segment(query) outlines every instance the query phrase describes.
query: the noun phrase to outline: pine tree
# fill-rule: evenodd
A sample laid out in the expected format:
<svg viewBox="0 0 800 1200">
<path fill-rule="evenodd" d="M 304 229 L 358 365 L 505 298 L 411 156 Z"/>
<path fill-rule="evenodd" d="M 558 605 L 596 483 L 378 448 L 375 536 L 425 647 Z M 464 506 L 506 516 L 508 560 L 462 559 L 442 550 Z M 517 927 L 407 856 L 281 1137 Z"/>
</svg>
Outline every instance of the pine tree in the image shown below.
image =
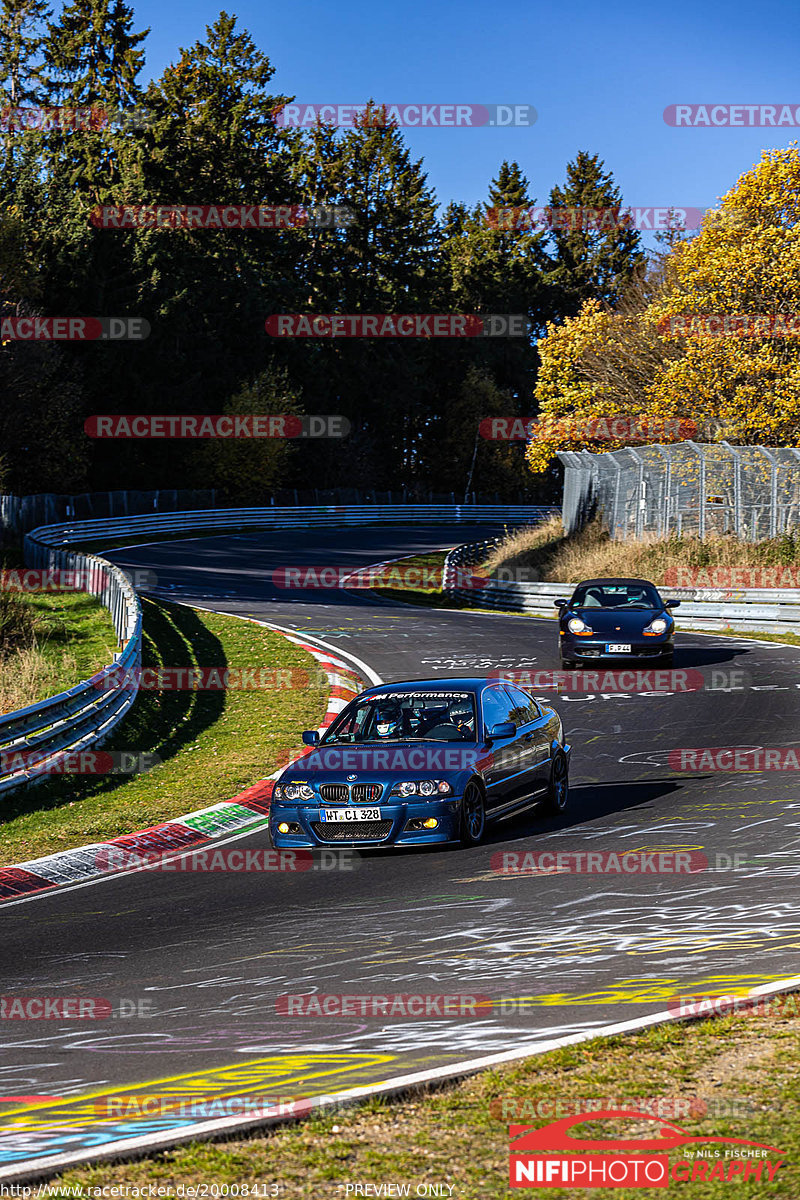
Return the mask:
<svg viewBox="0 0 800 1200">
<path fill-rule="evenodd" d="M 51 12 L 44 0 L 3 0 L 0 10 L 0 107 L 6 117 L 2 125 L 3 155 L 1 190 L 4 197 L 12 185 L 15 159 L 19 158 L 18 150 L 23 137 L 22 114 L 17 114 L 15 110 L 38 102 L 44 74 L 41 52 L 44 40 L 44 28 Z"/>
<path fill-rule="evenodd" d="M 413 159 L 397 126 L 382 119 L 380 105 L 371 104 L 353 128 L 333 136 L 325 127 L 310 132 L 304 153 L 303 200 L 346 205 L 356 216 L 349 228 L 317 234 L 304 263 L 304 311 L 356 313 L 441 312 L 440 236 L 435 199 L 420 161 Z M 360 465 L 387 488 L 409 481 L 415 466 L 418 440 L 430 405 L 431 361 L 442 345 L 421 340 L 390 339 L 336 340 L 283 347 L 286 360 L 295 362 L 308 411 L 343 413 L 353 424 L 352 446 L 357 444 Z M 341 474 L 341 449 L 333 445 L 311 447 L 313 465 L 322 477 Z"/>
<path fill-rule="evenodd" d="M 137 77 L 144 63 L 144 50 L 138 47 L 150 30 L 132 34 L 133 10 L 122 0 L 73 0 L 63 10 L 57 22 L 50 24 L 45 44 L 45 56 L 49 73 L 51 90 L 60 103 L 74 107 L 105 104 L 116 109 L 135 102 L 140 96 Z"/>
<path fill-rule="evenodd" d="M 551 191 L 554 251 L 550 278 L 554 299 L 554 307 L 560 317 L 576 315 L 584 300 L 594 298 L 615 306 L 645 261 L 639 232 L 622 224 L 614 213 L 622 209 L 622 198 L 611 173 L 603 171 L 604 163 L 598 156 L 581 151 L 567 167 L 567 180 L 564 187 L 556 186 Z M 602 215 L 595 221 L 586 218 L 586 209 L 600 211 Z"/>
</svg>

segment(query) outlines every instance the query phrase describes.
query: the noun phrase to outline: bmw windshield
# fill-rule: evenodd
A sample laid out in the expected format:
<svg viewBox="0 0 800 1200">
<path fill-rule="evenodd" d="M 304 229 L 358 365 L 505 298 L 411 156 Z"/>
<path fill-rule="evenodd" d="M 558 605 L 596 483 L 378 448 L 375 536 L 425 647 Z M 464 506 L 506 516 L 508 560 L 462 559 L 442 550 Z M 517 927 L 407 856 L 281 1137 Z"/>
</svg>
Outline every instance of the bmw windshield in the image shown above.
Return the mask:
<svg viewBox="0 0 800 1200">
<path fill-rule="evenodd" d="M 418 692 L 389 692 L 372 695 L 353 702 L 343 711 L 321 740 L 321 745 L 406 741 L 474 741 L 476 727 L 474 695 L 467 691 L 447 692 L 422 691 Z"/>
</svg>

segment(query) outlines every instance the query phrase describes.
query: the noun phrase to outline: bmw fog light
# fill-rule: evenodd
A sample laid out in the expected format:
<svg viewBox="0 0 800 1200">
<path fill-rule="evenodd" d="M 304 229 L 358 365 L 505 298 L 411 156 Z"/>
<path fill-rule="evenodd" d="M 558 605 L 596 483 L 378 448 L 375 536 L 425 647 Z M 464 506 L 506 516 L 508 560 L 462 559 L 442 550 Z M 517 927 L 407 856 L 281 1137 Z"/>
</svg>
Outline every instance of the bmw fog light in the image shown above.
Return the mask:
<svg viewBox="0 0 800 1200">
<path fill-rule="evenodd" d="M 279 833 L 285 834 L 289 832 L 289 824 L 286 822 L 281 822 L 277 827 Z"/>
<path fill-rule="evenodd" d="M 435 818 L 428 818 L 423 821 L 423 827 L 427 829 L 433 829 L 438 827 L 438 820 Z"/>
</svg>

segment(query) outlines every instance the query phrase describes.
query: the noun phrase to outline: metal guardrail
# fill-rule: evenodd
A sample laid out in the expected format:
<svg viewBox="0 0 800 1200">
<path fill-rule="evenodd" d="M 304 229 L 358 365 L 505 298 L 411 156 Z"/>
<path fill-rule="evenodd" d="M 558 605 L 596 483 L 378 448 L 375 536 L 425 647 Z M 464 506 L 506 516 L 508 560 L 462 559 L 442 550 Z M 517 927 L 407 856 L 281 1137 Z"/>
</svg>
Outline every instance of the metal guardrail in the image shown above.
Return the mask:
<svg viewBox="0 0 800 1200">
<path fill-rule="evenodd" d="M 659 589 L 663 594 L 681 600 L 681 609 L 675 613 L 676 624 L 688 628 L 701 628 L 714 621 L 725 627 L 733 622 L 746 628 L 780 632 L 786 630 L 800 632 L 800 589 L 725 589 L 672 587 L 664 586 Z M 446 556 L 443 574 L 443 589 L 446 593 L 475 607 L 551 616 L 555 615 L 553 599 L 562 596 L 569 598 L 575 583 L 550 583 L 539 581 L 507 581 L 495 578 L 482 579 L 478 568 L 503 539 L 495 538 L 487 541 L 459 546 Z M 467 576 L 475 572 L 475 586 L 465 586 Z"/>
<path fill-rule="evenodd" d="M 110 612 L 121 648 L 112 663 L 90 678 L 57 695 L 25 708 L 0 717 L 0 794 L 22 785 L 43 781 L 58 770 L 68 756 L 102 744 L 134 703 L 136 692 L 117 683 L 117 677 L 139 669 L 141 662 L 142 620 L 141 604 L 128 578 L 122 570 L 97 556 L 51 548 L 29 535 L 25 540 L 26 557 L 29 566 L 51 570 L 81 572 L 86 590 L 97 597 Z"/>
<path fill-rule="evenodd" d="M 47 778 L 67 756 L 102 744 L 133 704 L 137 691 L 129 686 L 141 665 L 142 621 L 141 603 L 125 572 L 97 555 L 65 549 L 77 543 L 153 534 L 225 530 L 236 528 L 306 528 L 310 526 L 350 526 L 380 523 L 454 523 L 496 521 L 517 525 L 532 524 L 559 510 L 548 506 L 466 505 L 345 506 L 275 507 L 165 512 L 68 522 L 36 528 L 24 536 L 25 565 L 32 568 L 81 572 L 86 581 L 86 590 L 98 597 L 111 614 L 121 647 L 113 664 L 65 692 L 21 710 L 0 717 L 0 793 Z"/>
<path fill-rule="evenodd" d="M 202 510 L 178 513 L 156 513 L 118 518 L 61 523 L 33 530 L 25 542 L 54 546 L 101 539 L 153 533 L 173 533 L 240 528 L 305 528 L 309 526 L 354 526 L 381 523 L 403 524 L 426 523 L 504 522 L 517 526 L 535 523 L 561 510 L 554 506 L 495 505 L 361 505 L 345 506 L 327 505 L 296 507 L 292 506 Z"/>
</svg>

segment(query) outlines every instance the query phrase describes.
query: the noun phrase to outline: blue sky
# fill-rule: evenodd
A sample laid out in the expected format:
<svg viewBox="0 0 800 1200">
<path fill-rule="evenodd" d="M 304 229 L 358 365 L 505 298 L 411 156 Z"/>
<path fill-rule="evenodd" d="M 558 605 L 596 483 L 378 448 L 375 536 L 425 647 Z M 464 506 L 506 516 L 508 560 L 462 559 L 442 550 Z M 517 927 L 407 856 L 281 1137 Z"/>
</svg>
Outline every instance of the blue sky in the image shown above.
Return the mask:
<svg viewBox="0 0 800 1200">
<path fill-rule="evenodd" d="M 413 155 L 422 157 L 439 202 L 483 200 L 502 159 L 519 160 L 538 202 L 545 204 L 551 185 L 564 180 L 565 165 L 581 149 L 600 154 L 621 188 L 626 204 L 710 208 L 765 149 L 800 140 L 800 128 L 669 128 L 662 116 L 665 106 L 676 103 L 800 105 L 800 9 L 795 0 L 778 0 L 764 10 L 737 0 L 723 5 L 705 1 L 682 10 L 663 4 L 651 9 L 642 4 L 515 0 L 391 4 L 384 0 L 304 0 L 300 3 L 242 0 L 232 10 L 275 66 L 274 91 L 311 103 L 356 103 L 369 99 L 414 103 L 525 103 L 535 105 L 539 120 L 530 128 L 404 130 Z M 150 26 L 145 77 L 158 76 L 182 46 L 192 45 L 218 15 L 221 0 L 133 0 L 136 29 Z"/>
</svg>

